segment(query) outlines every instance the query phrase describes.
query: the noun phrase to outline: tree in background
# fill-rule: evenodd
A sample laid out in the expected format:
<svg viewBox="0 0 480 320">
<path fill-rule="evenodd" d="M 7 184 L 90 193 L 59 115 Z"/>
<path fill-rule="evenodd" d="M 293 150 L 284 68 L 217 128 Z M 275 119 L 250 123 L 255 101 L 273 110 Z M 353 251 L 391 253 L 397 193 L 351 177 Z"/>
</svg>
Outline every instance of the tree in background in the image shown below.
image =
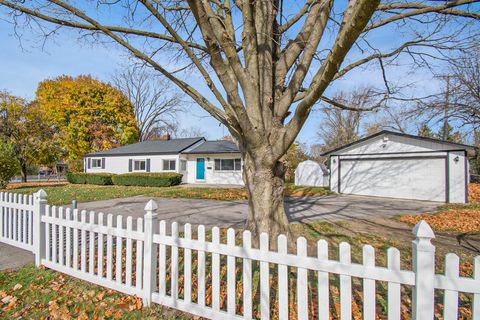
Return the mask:
<svg viewBox="0 0 480 320">
<path fill-rule="evenodd" d="M 159 79 L 159 76 L 149 71 L 144 67 L 132 67 L 116 73 L 113 78 L 113 82 L 116 88 L 123 92 L 124 94 L 133 105 L 138 129 L 138 140 L 141 141 L 153 139 L 163 134 L 172 132 L 177 125 L 176 118 L 177 113 L 182 110 L 182 103 L 180 94 L 173 91 L 171 85 L 165 80 Z"/>
<path fill-rule="evenodd" d="M 63 151 L 65 160 L 71 160 L 80 159 L 85 154 L 135 142 L 138 138 L 138 132 L 133 107 L 129 100 L 119 91 L 111 85 L 99 81 L 89 76 L 84 75 L 75 78 L 68 76 L 61 76 L 52 80 L 46 80 L 40 83 L 36 92 L 36 101 L 35 105 L 39 112 L 44 115 L 43 120 L 50 125 L 57 131 L 56 140 Z"/>
<path fill-rule="evenodd" d="M 58 160 L 61 154 L 55 139 L 56 131 L 47 123 L 41 120 L 44 117 L 42 111 L 38 109 L 35 103 L 27 103 L 24 99 L 10 95 L 6 92 L 0 92 L 0 141 L 6 142 L 14 148 L 14 156 L 19 165 L 23 183 L 27 181 L 27 172 L 29 167 L 35 165 L 43 165 L 50 166 Z"/>
<path fill-rule="evenodd" d="M 285 155 L 282 159 L 286 169 L 285 177 L 286 181 L 292 181 L 294 177 L 294 173 L 299 163 L 308 159 L 309 157 L 306 151 L 306 146 L 303 144 L 298 142 L 294 142 L 290 147 Z"/>
<path fill-rule="evenodd" d="M 17 172 L 19 168 L 14 148 L 11 144 L 1 141 L 0 142 L 0 189 L 4 189 L 13 177 Z"/>
<path fill-rule="evenodd" d="M 361 121 L 365 114 L 360 110 L 365 109 L 366 106 L 371 105 L 375 94 L 370 88 L 362 88 L 348 92 L 339 92 L 334 96 L 334 100 L 342 104 L 351 106 L 359 110 L 344 110 L 328 105 L 322 107 L 323 118 L 317 132 L 317 137 L 322 143 L 321 151 L 325 152 L 355 141 L 360 138 Z"/>
<path fill-rule="evenodd" d="M 457 131 L 451 126 L 449 122 L 447 122 L 440 126 L 438 131 L 434 136 L 435 138 L 455 143 L 463 143 L 463 136 L 461 132 Z"/>
<path fill-rule="evenodd" d="M 328 97 L 327 90 L 335 81 L 350 76 L 353 69 L 366 68 L 384 78 L 382 89 L 387 99 L 393 97 L 389 75 L 393 75 L 398 62 L 421 68 L 464 48 L 466 38 L 473 38 L 479 35 L 477 21 L 480 17 L 473 6 L 467 6 L 480 0 L 432 1 L 388 1 L 372 0 L 338 1 L 329 0 L 279 1 L 235 1 L 227 0 L 205 1 L 162 1 L 140 0 L 134 3 L 115 1 L 78 2 L 59 0 L 42 0 L 32 1 L 0 0 L 0 4 L 14 26 L 17 34 L 25 24 L 25 30 L 40 30 L 42 35 L 58 34 L 58 28 L 74 28 L 89 39 L 107 40 L 124 48 L 136 58 L 162 74 L 229 130 L 238 142 L 244 161 L 244 178 L 248 193 L 249 210 L 246 227 L 252 231 L 255 240 L 261 232 L 267 232 L 274 239 L 279 232 L 291 235 L 283 199 L 285 168 L 281 160 L 297 137 L 316 104 L 321 100 L 341 109 L 359 110 Z M 400 35 L 385 45 L 385 33 Z"/>
<path fill-rule="evenodd" d="M 423 123 L 420 127 L 417 134 L 418 136 L 428 138 L 435 138 L 435 134 L 428 125 L 428 123 Z"/>
<path fill-rule="evenodd" d="M 472 41 L 476 44 L 471 50 L 455 59 L 450 61 L 449 69 L 445 74 L 436 77 L 442 82 L 441 90 L 423 99 L 419 100 L 415 107 L 411 108 L 405 112 L 407 120 L 420 118 L 429 123 L 433 126 L 440 125 L 443 131 L 439 132 L 436 136 L 437 138 L 449 141 L 462 141 L 460 132 L 452 133 L 452 123 L 455 127 L 460 128 L 474 139 L 474 132 L 480 130 L 480 46 L 478 42 Z"/>
</svg>

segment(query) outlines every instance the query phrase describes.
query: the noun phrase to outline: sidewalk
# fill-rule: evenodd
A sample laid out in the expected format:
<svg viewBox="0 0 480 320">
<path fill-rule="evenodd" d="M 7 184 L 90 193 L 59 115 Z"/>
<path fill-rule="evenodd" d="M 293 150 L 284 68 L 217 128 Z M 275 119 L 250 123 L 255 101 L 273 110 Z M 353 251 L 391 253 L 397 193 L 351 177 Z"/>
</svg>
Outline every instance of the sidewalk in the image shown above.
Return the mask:
<svg viewBox="0 0 480 320">
<path fill-rule="evenodd" d="M 34 263 L 34 256 L 31 252 L 8 245 L 0 242 L 0 272 L 18 269 L 25 265 L 30 263 Z"/>
</svg>

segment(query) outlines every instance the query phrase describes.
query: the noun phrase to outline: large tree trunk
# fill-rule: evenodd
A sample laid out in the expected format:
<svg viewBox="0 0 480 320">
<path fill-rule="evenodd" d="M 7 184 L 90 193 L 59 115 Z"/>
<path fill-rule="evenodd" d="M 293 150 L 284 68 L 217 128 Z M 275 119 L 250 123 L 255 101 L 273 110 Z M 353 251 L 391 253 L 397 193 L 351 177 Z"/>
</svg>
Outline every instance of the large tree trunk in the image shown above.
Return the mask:
<svg viewBox="0 0 480 320">
<path fill-rule="evenodd" d="M 248 201 L 249 207 L 246 228 L 251 231 L 255 243 L 257 243 L 259 236 L 262 232 L 267 232 L 271 240 L 272 245 L 275 246 L 276 235 L 283 234 L 290 238 L 292 235 L 289 226 L 288 218 L 285 211 L 284 202 L 284 186 L 285 166 L 279 161 L 265 161 L 265 157 L 257 153 L 253 156 L 248 153 L 244 154 L 244 179 L 248 193 Z"/>
</svg>

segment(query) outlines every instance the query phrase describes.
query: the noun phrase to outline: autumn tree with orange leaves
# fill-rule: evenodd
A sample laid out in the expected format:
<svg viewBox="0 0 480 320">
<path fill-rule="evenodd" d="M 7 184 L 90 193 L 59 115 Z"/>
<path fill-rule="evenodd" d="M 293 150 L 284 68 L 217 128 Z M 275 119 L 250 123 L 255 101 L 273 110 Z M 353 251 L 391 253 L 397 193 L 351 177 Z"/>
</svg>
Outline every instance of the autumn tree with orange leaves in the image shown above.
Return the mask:
<svg viewBox="0 0 480 320">
<path fill-rule="evenodd" d="M 62 76 L 52 80 L 46 80 L 40 83 L 36 92 L 36 106 L 44 113 L 45 121 L 55 128 L 58 133 L 55 138 L 59 143 L 63 152 L 64 160 L 72 160 L 79 159 L 85 154 L 135 142 L 138 137 L 138 132 L 133 107 L 129 100 L 120 92 L 112 86 L 97 80 L 89 76 L 80 76 L 76 78 L 66 76 Z"/>
</svg>

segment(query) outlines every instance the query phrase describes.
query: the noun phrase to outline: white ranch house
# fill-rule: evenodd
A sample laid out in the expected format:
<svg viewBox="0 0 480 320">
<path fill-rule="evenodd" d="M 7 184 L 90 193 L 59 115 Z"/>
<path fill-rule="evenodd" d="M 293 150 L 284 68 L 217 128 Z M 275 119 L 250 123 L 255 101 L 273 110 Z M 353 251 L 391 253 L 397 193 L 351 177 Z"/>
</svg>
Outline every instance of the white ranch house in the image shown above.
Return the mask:
<svg viewBox="0 0 480 320">
<path fill-rule="evenodd" d="M 467 156 L 475 154 L 475 149 L 471 146 L 384 130 L 378 133 L 328 152 L 322 155 L 329 157 L 330 177 L 330 187 L 332 191 L 339 193 L 398 198 L 437 201 L 449 203 L 468 203 L 469 164 Z"/>
<path fill-rule="evenodd" d="M 174 172 L 183 174 L 183 183 L 224 184 L 243 185 L 242 172 L 242 162 L 241 155 L 237 146 L 234 142 L 221 140 L 217 141 L 208 141 L 202 137 L 195 138 L 171 139 L 165 140 L 145 141 L 109 150 L 86 154 L 84 160 L 85 173 L 97 173 L 101 172 L 119 174 L 131 172 Z"/>
</svg>

